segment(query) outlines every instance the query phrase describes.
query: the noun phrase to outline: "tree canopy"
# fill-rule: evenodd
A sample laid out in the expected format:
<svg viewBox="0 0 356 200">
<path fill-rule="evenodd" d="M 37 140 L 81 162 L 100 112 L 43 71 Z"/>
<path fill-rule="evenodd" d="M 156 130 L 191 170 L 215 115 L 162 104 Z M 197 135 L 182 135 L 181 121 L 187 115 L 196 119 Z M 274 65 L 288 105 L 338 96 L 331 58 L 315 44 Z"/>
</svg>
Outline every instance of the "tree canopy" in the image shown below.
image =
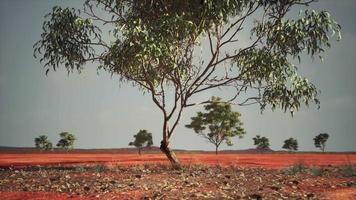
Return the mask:
<svg viewBox="0 0 356 200">
<path fill-rule="evenodd" d="M 134 146 L 139 149 L 139 154 L 141 154 L 141 148 L 145 146 L 149 147 L 153 145 L 152 134 L 153 133 L 150 133 L 146 130 L 141 130 L 135 135 L 134 136 L 135 140 L 134 141 L 129 143 L 129 146 Z"/>
<path fill-rule="evenodd" d="M 50 141 L 46 135 L 41 135 L 37 137 L 34 140 L 36 148 L 38 148 L 38 149 L 47 151 L 48 150 L 52 150 L 53 148 L 52 142 Z"/>
<path fill-rule="evenodd" d="M 63 149 L 68 150 L 73 149 L 74 145 L 74 143 L 76 139 L 74 135 L 68 132 L 62 132 L 59 134 L 61 139 L 58 142 L 56 146 Z"/>
<path fill-rule="evenodd" d="M 256 144 L 257 149 L 265 150 L 269 150 L 269 146 L 270 146 L 269 140 L 268 138 L 263 136 L 262 138 L 260 135 L 255 135 L 257 136 L 253 138 L 254 144 L 255 146 Z"/>
<path fill-rule="evenodd" d="M 153 101 L 162 113 L 163 119 L 161 148 L 173 164 L 180 164 L 169 146 L 169 141 L 180 119 L 182 111 L 188 107 L 210 101 L 195 102 L 193 98 L 205 91 L 216 88 L 232 88 L 231 96 L 227 100 L 239 105 L 259 104 L 262 111 L 269 105 L 273 109 L 278 108 L 292 113 L 299 109 L 302 103 L 308 105 L 312 102 L 319 104 L 318 96 L 319 92 L 315 85 L 299 74 L 297 65 L 304 54 L 313 57 L 321 56 L 330 45 L 332 38 L 340 39 L 340 26 L 335 22 L 327 11 L 317 11 L 305 9 L 317 0 L 231 0 L 227 1 L 211 0 L 184 0 L 180 1 L 170 0 L 165 1 L 145 0 L 136 1 L 126 0 L 87 0 L 81 10 L 69 8 L 54 7 L 52 11 L 45 16 L 41 38 L 34 46 L 34 56 L 40 55 L 47 74 L 51 69 L 56 70 L 63 65 L 68 73 L 82 70 L 88 62 L 96 63 L 99 68 L 119 77 L 122 82 L 129 82 L 151 95 Z M 210 56 L 203 57 L 198 48 L 205 42 L 209 45 L 201 51 L 208 52 Z M 295 15 L 291 10 L 301 10 L 300 15 Z M 250 35 L 249 39 L 242 38 L 243 32 Z"/>
<path fill-rule="evenodd" d="M 313 140 L 314 140 L 314 143 L 315 147 L 320 148 L 320 151 L 321 149 L 323 153 L 325 151 L 326 141 L 328 140 L 329 136 L 329 134 L 327 133 L 320 133 L 319 135 L 315 136 Z"/>
<path fill-rule="evenodd" d="M 298 142 L 297 140 L 293 138 L 288 138 L 290 139 L 285 140 L 283 146 L 281 147 L 290 151 L 297 151 L 298 149 Z"/>
<path fill-rule="evenodd" d="M 221 102 L 221 98 L 216 97 L 212 97 L 211 102 L 204 106 L 206 113 L 198 112 L 196 117 L 191 117 L 192 122 L 185 127 L 195 130 L 193 131 L 206 139 L 216 147 L 216 154 L 218 153 L 218 149 L 222 142 L 224 142 L 229 146 L 233 145 L 231 138 L 237 136 L 242 137 L 245 133 L 243 128 L 243 124 L 240 119 L 241 113 L 232 111 L 230 103 L 225 102 Z"/>
</svg>

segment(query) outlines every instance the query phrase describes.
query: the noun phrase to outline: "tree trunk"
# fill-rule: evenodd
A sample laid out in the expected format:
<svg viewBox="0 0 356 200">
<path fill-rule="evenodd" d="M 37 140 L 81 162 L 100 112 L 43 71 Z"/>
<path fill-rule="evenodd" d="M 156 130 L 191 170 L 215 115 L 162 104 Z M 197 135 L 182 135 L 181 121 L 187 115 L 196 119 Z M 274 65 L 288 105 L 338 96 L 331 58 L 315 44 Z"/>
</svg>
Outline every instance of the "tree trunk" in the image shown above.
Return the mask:
<svg viewBox="0 0 356 200">
<path fill-rule="evenodd" d="M 177 169 L 181 169 L 181 165 L 175 154 L 169 147 L 169 142 L 167 141 L 162 140 L 161 143 L 161 144 L 160 148 L 162 152 L 166 155 L 170 162 L 173 168 Z"/>
<path fill-rule="evenodd" d="M 163 139 L 161 142 L 160 148 L 161 150 L 166 156 L 170 162 L 173 168 L 177 169 L 181 169 L 181 165 L 178 159 L 175 154 L 169 147 L 169 135 L 170 137 L 169 130 L 170 132 L 169 128 L 168 121 L 165 116 L 164 118 L 163 129 Z"/>
<path fill-rule="evenodd" d="M 141 154 L 141 148 L 138 148 L 138 152 L 140 156 Z"/>
<path fill-rule="evenodd" d="M 218 155 L 218 146 L 216 146 L 215 151 L 216 155 Z"/>
</svg>

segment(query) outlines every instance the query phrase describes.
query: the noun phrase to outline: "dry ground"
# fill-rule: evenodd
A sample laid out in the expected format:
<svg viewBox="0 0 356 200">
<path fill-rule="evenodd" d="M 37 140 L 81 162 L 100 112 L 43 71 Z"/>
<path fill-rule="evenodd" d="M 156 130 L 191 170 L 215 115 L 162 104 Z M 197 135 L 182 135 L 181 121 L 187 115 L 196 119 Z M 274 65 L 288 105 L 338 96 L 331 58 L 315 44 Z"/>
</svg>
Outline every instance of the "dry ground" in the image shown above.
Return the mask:
<svg viewBox="0 0 356 200">
<path fill-rule="evenodd" d="M 0 154 L 0 199 L 83 199 L 220 199 L 356 199 L 356 175 L 355 170 L 356 154 L 223 154 L 216 156 L 212 154 L 178 154 L 179 158 L 184 162 L 183 170 L 173 170 L 166 164 L 164 156 L 159 154 L 152 154 L 140 156 L 133 154 L 70 154 Z"/>
<path fill-rule="evenodd" d="M 226 153 L 217 155 L 205 153 L 180 153 L 176 156 L 185 164 L 200 164 L 215 165 L 217 164 L 227 166 L 234 164 L 241 166 L 250 167 L 279 168 L 284 168 L 297 163 L 302 163 L 308 166 L 326 166 L 330 165 L 335 166 L 344 165 L 349 163 L 356 164 L 356 153 L 330 153 L 328 154 L 314 153 L 234 153 L 230 154 Z M 79 163 L 105 163 L 123 166 L 152 163 L 168 163 L 165 155 L 159 153 L 138 155 L 133 153 L 80 153 L 33 153 L 29 154 L 13 153 L 0 153 L 0 166 L 26 166 L 56 164 L 68 165 Z"/>
</svg>

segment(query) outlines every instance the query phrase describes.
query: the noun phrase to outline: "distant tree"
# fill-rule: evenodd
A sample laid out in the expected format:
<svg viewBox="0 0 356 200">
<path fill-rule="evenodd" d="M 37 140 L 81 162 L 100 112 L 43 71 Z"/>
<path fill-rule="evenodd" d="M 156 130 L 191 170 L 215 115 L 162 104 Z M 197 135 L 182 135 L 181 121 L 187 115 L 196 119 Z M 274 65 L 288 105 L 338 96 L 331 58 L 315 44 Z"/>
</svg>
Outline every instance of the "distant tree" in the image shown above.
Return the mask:
<svg viewBox="0 0 356 200">
<path fill-rule="evenodd" d="M 326 141 L 328 140 L 329 136 L 329 134 L 325 133 L 320 133 L 319 135 L 315 136 L 314 141 L 314 143 L 315 147 L 319 148 L 323 151 L 321 152 L 325 152 Z"/>
<path fill-rule="evenodd" d="M 290 151 L 297 151 L 298 149 L 298 142 L 297 140 L 293 138 L 290 138 L 284 141 L 284 145 L 281 147 Z"/>
<path fill-rule="evenodd" d="M 253 138 L 254 144 L 255 146 L 256 144 L 257 149 L 260 149 L 265 150 L 269 149 L 270 144 L 269 143 L 269 139 L 263 136 L 262 138 L 260 135 L 255 135 L 257 136 Z"/>
<path fill-rule="evenodd" d="M 40 135 L 40 136 L 34 139 L 35 144 L 36 148 L 40 149 L 41 151 L 43 150 L 47 151 L 48 150 L 52 150 L 53 148 L 52 142 L 47 139 L 49 138 L 45 135 Z"/>
<path fill-rule="evenodd" d="M 192 129 L 199 135 L 206 139 L 215 146 L 215 151 L 218 155 L 218 149 L 222 142 L 224 142 L 229 146 L 233 145 L 231 138 L 237 136 L 242 138 L 245 133 L 243 128 L 243 124 L 240 120 L 241 113 L 235 112 L 231 110 L 231 104 L 226 102 L 222 102 L 220 98 L 216 97 L 212 97 L 210 103 L 204 106 L 204 107 L 207 112 L 203 113 L 201 112 L 197 112 L 197 116 L 191 118 L 191 123 L 185 126 Z"/>
<path fill-rule="evenodd" d="M 74 135 L 70 133 L 66 132 L 62 132 L 61 134 L 60 132 L 60 138 L 61 138 L 58 142 L 56 146 L 62 149 L 64 149 L 68 151 L 68 150 L 73 149 L 74 143 L 76 139 Z"/>
<path fill-rule="evenodd" d="M 153 145 L 152 134 L 150 133 L 146 130 L 141 130 L 135 135 L 134 136 L 135 140 L 134 141 L 129 143 L 129 146 L 134 146 L 139 149 L 138 150 L 139 155 L 141 155 L 141 151 L 142 147 L 146 146 L 148 147 Z"/>
</svg>

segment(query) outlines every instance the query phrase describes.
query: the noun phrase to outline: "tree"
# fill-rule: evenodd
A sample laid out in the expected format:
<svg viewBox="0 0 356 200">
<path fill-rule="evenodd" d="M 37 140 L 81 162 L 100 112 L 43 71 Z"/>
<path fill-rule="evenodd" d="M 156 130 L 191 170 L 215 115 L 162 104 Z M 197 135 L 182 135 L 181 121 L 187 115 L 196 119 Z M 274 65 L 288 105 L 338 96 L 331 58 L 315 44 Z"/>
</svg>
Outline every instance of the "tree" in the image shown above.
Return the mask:
<svg viewBox="0 0 356 200">
<path fill-rule="evenodd" d="M 135 135 L 134 136 L 135 140 L 134 141 L 129 143 L 129 146 L 135 146 L 139 150 L 138 152 L 140 156 L 141 154 L 141 150 L 143 146 L 145 146 L 149 147 L 153 145 L 152 136 L 153 135 L 146 130 L 141 130 Z"/>
<path fill-rule="evenodd" d="M 237 136 L 242 138 L 245 133 L 244 129 L 242 128 L 243 124 L 240 120 L 241 113 L 231 111 L 231 104 L 226 102 L 221 102 L 221 98 L 216 97 L 212 97 L 211 102 L 204 106 L 206 113 L 198 112 L 196 117 L 191 117 L 192 122 L 185 127 L 195 130 L 193 131 L 206 139 L 215 146 L 215 153 L 218 154 L 218 149 L 222 142 L 226 142 L 226 144 L 230 146 L 233 145 L 231 138 Z"/>
<path fill-rule="evenodd" d="M 183 110 L 191 106 L 209 103 L 209 100 L 198 102 L 195 97 L 206 91 L 221 88 L 231 88 L 230 95 L 226 101 L 241 105 L 259 104 L 262 111 L 270 104 L 272 109 L 278 108 L 293 113 L 303 104 L 309 105 L 311 101 L 319 105 L 318 90 L 312 83 L 298 73 L 298 68 L 295 64 L 301 59 L 300 55 L 309 55 L 313 58 L 324 52 L 333 38 L 340 39 L 340 27 L 331 17 L 327 11 L 320 12 L 305 10 L 298 16 L 288 14 L 292 10 L 306 8 L 316 0 L 232 0 L 228 1 L 210 0 L 155 1 L 151 0 L 134 1 L 126 0 L 87 0 L 81 11 L 75 9 L 56 7 L 45 17 L 41 38 L 34 46 L 34 57 L 40 55 L 47 74 L 51 69 L 56 70 L 63 65 L 69 73 L 83 70 L 87 63 L 96 63 L 99 70 L 104 70 L 119 77 L 121 82 L 130 82 L 141 90 L 150 94 L 152 100 L 162 113 L 162 139 L 160 147 L 175 168 L 181 165 L 170 147 L 170 140 L 180 120 Z M 199 47 L 204 40 L 209 46 L 201 50 L 211 54 L 203 57 Z M 249 38 L 240 38 L 245 34 L 250 34 Z"/>
<path fill-rule="evenodd" d="M 298 142 L 297 140 L 293 138 L 290 138 L 284 141 L 284 145 L 281 147 L 290 151 L 297 151 L 298 149 Z"/>
<path fill-rule="evenodd" d="M 51 141 L 49 141 L 48 137 L 45 135 L 40 135 L 40 136 L 35 138 L 34 140 L 36 148 L 40 149 L 41 151 L 43 150 L 45 151 L 54 149 L 53 148 L 53 146 Z"/>
<path fill-rule="evenodd" d="M 314 140 L 314 144 L 316 148 L 319 148 L 323 151 L 321 152 L 325 152 L 326 141 L 328 140 L 329 136 L 329 134 L 325 133 L 320 133 L 319 135 L 315 136 L 313 140 Z"/>
<path fill-rule="evenodd" d="M 61 139 L 58 142 L 56 146 L 60 148 L 64 149 L 68 151 L 68 150 L 73 149 L 74 143 L 76 139 L 74 135 L 70 133 L 66 132 L 62 132 L 59 134 Z"/>
<path fill-rule="evenodd" d="M 270 145 L 269 143 L 269 139 L 263 136 L 262 138 L 260 135 L 255 135 L 257 136 L 253 138 L 254 144 L 255 146 L 256 144 L 257 149 L 266 150 L 268 150 Z"/>
</svg>

